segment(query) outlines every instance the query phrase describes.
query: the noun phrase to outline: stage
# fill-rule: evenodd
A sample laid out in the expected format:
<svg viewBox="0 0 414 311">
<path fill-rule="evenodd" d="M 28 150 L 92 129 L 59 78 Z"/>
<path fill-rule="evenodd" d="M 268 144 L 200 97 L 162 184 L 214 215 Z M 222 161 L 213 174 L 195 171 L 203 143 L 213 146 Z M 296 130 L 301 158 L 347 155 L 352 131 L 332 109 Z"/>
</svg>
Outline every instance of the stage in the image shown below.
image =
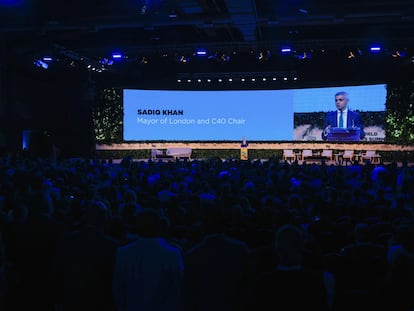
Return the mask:
<svg viewBox="0 0 414 311">
<path fill-rule="evenodd" d="M 319 150 L 327 149 L 338 150 L 349 150 L 362 151 L 371 150 L 379 152 L 414 152 L 414 145 L 401 145 L 382 143 L 371 143 L 367 142 L 355 143 L 337 143 L 320 141 L 318 142 L 312 142 L 293 141 L 289 142 L 250 142 L 247 149 L 262 150 L 274 150 L 295 149 L 304 150 L 302 149 Z M 134 142 L 134 143 L 104 144 L 96 144 L 96 151 L 110 150 L 114 151 L 163 149 L 172 148 L 190 148 L 194 150 L 200 149 L 209 150 L 223 150 L 240 149 L 240 142 Z"/>
</svg>

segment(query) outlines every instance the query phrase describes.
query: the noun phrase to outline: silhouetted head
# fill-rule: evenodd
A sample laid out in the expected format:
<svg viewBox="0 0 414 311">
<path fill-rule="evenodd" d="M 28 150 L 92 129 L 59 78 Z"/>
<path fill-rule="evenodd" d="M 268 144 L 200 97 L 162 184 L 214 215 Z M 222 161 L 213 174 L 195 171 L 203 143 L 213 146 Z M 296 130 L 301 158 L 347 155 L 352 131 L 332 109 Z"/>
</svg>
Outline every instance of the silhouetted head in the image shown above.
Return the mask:
<svg viewBox="0 0 414 311">
<path fill-rule="evenodd" d="M 142 237 L 149 238 L 160 237 L 162 233 L 163 229 L 163 223 L 162 218 L 159 212 L 153 209 L 146 208 L 138 214 L 137 221 L 137 233 Z"/>
<path fill-rule="evenodd" d="M 86 206 L 84 214 L 84 224 L 87 225 L 94 227 L 98 229 L 103 229 L 105 226 L 109 219 L 109 212 L 107 208 L 103 202 L 99 201 L 93 201 L 87 206 Z"/>
<path fill-rule="evenodd" d="M 356 224 L 354 230 L 354 234 L 355 242 L 360 243 L 366 243 L 370 241 L 370 229 L 368 224 L 362 223 L 358 223 L 360 224 Z"/>
<path fill-rule="evenodd" d="M 302 231 L 298 228 L 292 225 L 285 225 L 277 230 L 275 238 L 275 242 L 276 250 L 279 256 L 281 265 L 287 266 L 300 265 L 302 260 L 302 253 L 304 245 L 304 236 Z"/>
<path fill-rule="evenodd" d="M 29 208 L 29 212 L 31 216 L 39 216 L 41 215 L 46 216 L 50 216 L 52 215 L 54 211 L 54 207 L 52 199 L 50 195 L 47 191 L 37 191 L 32 195 Z"/>
</svg>

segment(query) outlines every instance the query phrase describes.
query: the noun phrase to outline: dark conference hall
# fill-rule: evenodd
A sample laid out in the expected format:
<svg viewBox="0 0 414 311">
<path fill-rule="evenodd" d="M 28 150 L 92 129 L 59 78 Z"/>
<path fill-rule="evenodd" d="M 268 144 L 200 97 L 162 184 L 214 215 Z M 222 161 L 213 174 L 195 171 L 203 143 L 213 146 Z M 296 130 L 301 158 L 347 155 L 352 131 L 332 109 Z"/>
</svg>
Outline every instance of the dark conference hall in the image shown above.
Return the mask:
<svg viewBox="0 0 414 311">
<path fill-rule="evenodd" d="M 47 311 L 126 311 L 375 310 L 414 311 L 414 74 L 414 2 L 410 0 L 288 0 L 137 0 L 103 1 L 0 0 L 0 311 L 38 310 Z"/>
</svg>

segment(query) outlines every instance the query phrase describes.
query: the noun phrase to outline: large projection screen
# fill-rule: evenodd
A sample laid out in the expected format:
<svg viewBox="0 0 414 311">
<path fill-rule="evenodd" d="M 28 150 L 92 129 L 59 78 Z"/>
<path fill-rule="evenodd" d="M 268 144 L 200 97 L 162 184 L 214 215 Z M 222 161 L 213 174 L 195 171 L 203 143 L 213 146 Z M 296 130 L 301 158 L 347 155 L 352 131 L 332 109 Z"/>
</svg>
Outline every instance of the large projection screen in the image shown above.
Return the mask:
<svg viewBox="0 0 414 311">
<path fill-rule="evenodd" d="M 350 100 L 348 108 L 357 111 L 361 114 L 363 120 L 372 120 L 365 125 L 365 129 L 368 134 L 364 140 L 382 140 L 386 137 L 383 130 L 382 117 L 385 111 L 386 88 L 384 84 L 370 85 L 278 90 L 222 90 L 218 91 L 150 90 L 124 89 L 123 94 L 124 112 L 123 133 L 125 141 L 240 141 L 244 136 L 250 141 L 281 141 L 304 140 L 320 140 L 324 115 L 329 111 L 335 110 L 334 94 L 341 91 L 348 92 Z"/>
</svg>

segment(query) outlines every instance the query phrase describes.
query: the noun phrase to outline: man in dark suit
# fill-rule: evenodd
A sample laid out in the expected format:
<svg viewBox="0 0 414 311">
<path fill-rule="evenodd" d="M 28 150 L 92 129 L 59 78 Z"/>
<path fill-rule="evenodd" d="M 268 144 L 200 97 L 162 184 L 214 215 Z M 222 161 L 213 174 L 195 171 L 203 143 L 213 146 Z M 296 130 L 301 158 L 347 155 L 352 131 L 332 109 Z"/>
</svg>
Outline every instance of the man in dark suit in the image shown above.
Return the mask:
<svg viewBox="0 0 414 311">
<path fill-rule="evenodd" d="M 325 117 L 325 120 L 322 133 L 322 139 L 327 140 L 329 132 L 331 127 L 344 128 L 360 128 L 360 139 L 362 140 L 365 136 L 362 122 L 359 113 L 349 110 L 347 107 L 349 101 L 349 97 L 348 93 L 344 92 L 339 92 L 335 94 L 335 102 L 337 110 L 336 111 L 328 112 Z"/>
</svg>

